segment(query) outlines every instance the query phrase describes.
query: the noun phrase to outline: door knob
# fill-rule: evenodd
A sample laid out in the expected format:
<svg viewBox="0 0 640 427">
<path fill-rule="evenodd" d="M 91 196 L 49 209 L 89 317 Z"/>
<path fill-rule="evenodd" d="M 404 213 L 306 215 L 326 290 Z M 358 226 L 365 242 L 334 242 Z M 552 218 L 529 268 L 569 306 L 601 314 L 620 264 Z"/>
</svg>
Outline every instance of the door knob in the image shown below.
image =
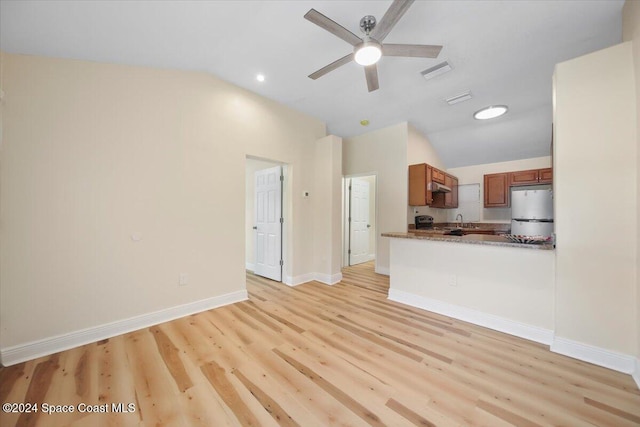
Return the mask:
<svg viewBox="0 0 640 427">
<path fill-rule="evenodd" d="M 367 228 L 370 228 L 372 226 L 369 224 L 367 224 Z"/>
<path fill-rule="evenodd" d="M 257 230 L 257 226 L 255 226 L 251 227 L 255 230 Z"/>
</svg>

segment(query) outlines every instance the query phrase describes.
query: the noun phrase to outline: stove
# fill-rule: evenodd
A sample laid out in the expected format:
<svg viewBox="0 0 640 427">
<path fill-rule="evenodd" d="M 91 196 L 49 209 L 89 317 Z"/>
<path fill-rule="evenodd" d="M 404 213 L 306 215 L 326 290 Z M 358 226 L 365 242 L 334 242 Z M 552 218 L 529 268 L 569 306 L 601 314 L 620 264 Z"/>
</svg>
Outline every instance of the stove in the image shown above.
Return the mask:
<svg viewBox="0 0 640 427">
<path fill-rule="evenodd" d="M 434 219 L 432 216 L 426 215 L 417 215 L 419 216 L 415 216 L 415 228 L 418 229 L 432 229 L 433 227 L 433 223 Z"/>
</svg>

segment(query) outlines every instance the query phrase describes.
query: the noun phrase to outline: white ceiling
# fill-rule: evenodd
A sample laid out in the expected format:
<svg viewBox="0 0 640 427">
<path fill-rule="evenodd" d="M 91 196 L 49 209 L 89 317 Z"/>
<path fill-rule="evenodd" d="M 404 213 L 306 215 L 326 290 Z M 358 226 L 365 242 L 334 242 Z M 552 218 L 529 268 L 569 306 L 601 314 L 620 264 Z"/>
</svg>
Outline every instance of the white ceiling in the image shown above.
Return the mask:
<svg viewBox="0 0 640 427">
<path fill-rule="evenodd" d="M 380 19 L 392 1 L 0 1 L 0 49 L 10 52 L 158 67 L 208 71 L 221 78 L 316 117 L 327 123 L 329 133 L 344 137 L 357 135 L 407 120 L 430 139 L 447 168 L 549 155 L 551 132 L 551 78 L 555 64 L 620 42 L 623 0 L 587 1 L 416 1 L 384 41 L 388 43 L 437 44 L 445 46 L 437 59 L 383 57 L 378 66 L 380 90 L 368 93 L 362 68 L 352 62 L 313 82 L 307 75 L 352 51 L 350 45 L 302 18 L 312 7 L 360 36 L 359 19 L 368 13 Z M 484 122 L 473 120 L 472 112 L 490 104 L 507 104 L 511 110 L 504 117 Z M 419 72 L 446 60 L 454 70 L 426 82 Z M 475 98 L 451 107 L 443 99 L 470 90 Z M 260 84 L 254 77 L 262 72 L 267 80 Z M 371 122 L 367 128 L 358 124 L 363 118 Z"/>
</svg>

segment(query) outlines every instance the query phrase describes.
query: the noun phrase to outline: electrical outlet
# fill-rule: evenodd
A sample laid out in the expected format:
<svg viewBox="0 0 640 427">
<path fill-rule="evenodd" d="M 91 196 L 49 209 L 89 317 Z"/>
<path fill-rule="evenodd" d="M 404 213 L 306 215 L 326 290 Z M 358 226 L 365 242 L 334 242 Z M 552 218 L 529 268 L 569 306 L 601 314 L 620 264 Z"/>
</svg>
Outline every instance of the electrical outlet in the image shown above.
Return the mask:
<svg viewBox="0 0 640 427">
<path fill-rule="evenodd" d="M 184 286 L 188 284 L 189 277 L 188 273 L 181 273 L 179 276 L 179 286 Z"/>
<path fill-rule="evenodd" d="M 456 274 L 450 274 L 447 278 L 447 282 L 448 286 L 455 287 L 457 286 L 457 278 Z"/>
</svg>

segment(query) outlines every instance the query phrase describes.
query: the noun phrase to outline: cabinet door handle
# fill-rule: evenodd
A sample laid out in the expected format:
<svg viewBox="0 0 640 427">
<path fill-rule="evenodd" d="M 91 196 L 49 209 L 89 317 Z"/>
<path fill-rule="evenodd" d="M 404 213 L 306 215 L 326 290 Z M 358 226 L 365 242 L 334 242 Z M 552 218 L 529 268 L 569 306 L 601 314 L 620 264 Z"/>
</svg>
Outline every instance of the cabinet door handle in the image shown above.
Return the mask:
<svg viewBox="0 0 640 427">
<path fill-rule="evenodd" d="M 257 226 L 255 226 L 251 227 L 255 230 L 257 230 Z"/>
</svg>

